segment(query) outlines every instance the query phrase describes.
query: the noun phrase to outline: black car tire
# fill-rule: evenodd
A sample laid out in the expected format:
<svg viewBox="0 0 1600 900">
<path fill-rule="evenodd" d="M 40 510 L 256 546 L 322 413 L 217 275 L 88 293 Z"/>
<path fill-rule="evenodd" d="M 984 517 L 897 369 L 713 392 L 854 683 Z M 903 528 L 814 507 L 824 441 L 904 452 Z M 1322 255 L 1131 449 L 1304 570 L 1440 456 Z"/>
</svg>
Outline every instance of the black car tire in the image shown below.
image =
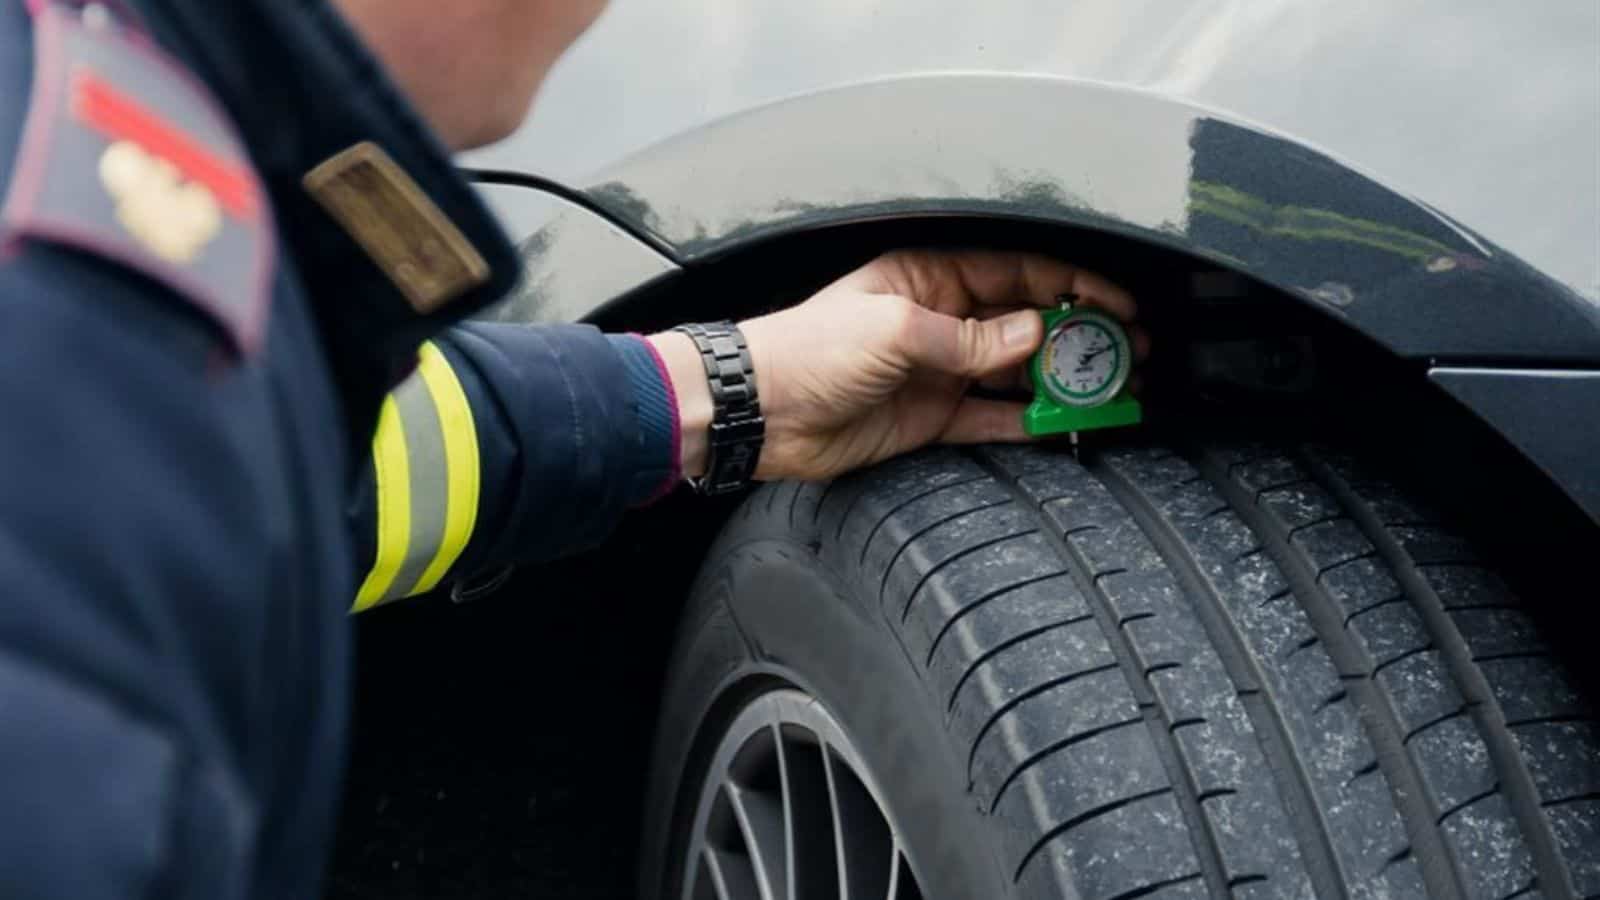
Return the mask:
<svg viewBox="0 0 1600 900">
<path fill-rule="evenodd" d="M 1341 454 L 1315 448 L 1209 446 L 1111 449 L 1082 461 L 1044 447 L 926 452 L 826 485 L 772 485 L 753 495 L 729 523 L 703 569 L 683 623 L 666 692 L 647 812 L 643 882 L 645 896 L 682 900 L 685 848 L 717 735 L 750 697 L 777 686 L 796 687 L 827 708 L 854 741 L 923 894 L 931 898 L 1449 898 L 1600 897 L 1600 724 L 1508 588 L 1436 517 Z M 828 862 L 810 864 L 790 900 L 840 896 Z"/>
</svg>

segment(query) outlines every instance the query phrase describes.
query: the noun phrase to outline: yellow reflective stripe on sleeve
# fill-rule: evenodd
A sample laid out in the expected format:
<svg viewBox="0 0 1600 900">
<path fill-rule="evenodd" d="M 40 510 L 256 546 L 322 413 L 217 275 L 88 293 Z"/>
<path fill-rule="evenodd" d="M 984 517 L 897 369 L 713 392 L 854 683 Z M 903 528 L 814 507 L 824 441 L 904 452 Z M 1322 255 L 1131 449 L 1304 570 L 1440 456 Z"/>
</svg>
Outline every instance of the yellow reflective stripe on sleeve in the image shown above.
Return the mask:
<svg viewBox="0 0 1600 900">
<path fill-rule="evenodd" d="M 420 347 L 417 370 L 386 398 L 373 448 L 377 486 L 378 548 L 374 567 L 359 592 L 354 611 L 434 589 L 467 547 L 473 533 L 480 495 L 480 459 L 475 424 L 467 396 L 444 354 L 431 342 Z"/>
<path fill-rule="evenodd" d="M 374 565 L 359 589 L 353 611 L 360 612 L 379 604 L 388 593 L 406 557 L 410 528 L 410 478 L 407 453 L 397 405 L 392 396 L 382 403 L 373 447 L 376 487 L 377 550 Z"/>
<path fill-rule="evenodd" d="M 471 407 L 458 379 L 441 351 L 431 343 L 422 347 L 419 369 L 433 401 L 443 441 L 446 473 L 448 487 L 443 536 L 436 553 L 410 593 L 422 593 L 433 589 L 466 548 L 472 535 L 479 505 L 480 479 L 480 457 Z"/>
</svg>

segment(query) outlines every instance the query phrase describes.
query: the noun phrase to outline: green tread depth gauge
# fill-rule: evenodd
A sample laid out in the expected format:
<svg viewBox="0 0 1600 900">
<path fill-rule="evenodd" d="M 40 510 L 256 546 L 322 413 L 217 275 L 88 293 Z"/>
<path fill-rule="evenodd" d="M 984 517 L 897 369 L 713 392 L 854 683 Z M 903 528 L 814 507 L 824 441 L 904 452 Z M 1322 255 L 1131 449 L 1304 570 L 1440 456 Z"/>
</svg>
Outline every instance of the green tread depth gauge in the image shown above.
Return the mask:
<svg viewBox="0 0 1600 900">
<path fill-rule="evenodd" d="M 1078 432 L 1137 424 L 1142 421 L 1142 408 L 1127 387 L 1133 364 L 1132 345 L 1124 328 L 1113 318 L 1096 310 L 1063 303 L 1062 308 L 1043 312 L 1045 339 L 1030 363 L 1035 398 L 1024 413 L 1024 428 L 1030 436 L 1070 433 L 1075 439 Z"/>
</svg>

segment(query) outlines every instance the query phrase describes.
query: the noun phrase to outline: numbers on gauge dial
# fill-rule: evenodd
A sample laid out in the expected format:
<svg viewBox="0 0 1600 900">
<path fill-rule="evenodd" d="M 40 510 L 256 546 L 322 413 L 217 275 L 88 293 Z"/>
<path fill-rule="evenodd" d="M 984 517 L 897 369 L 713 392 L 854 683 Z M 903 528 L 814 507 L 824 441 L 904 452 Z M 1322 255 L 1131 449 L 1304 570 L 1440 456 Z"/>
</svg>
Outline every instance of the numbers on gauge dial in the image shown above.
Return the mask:
<svg viewBox="0 0 1600 900">
<path fill-rule="evenodd" d="M 1121 387 L 1126 377 L 1128 346 L 1126 337 L 1112 326 L 1096 318 L 1071 318 L 1052 331 L 1046 349 L 1045 370 L 1051 394 L 1060 402 L 1081 406 L 1097 405 L 1111 398 Z"/>
</svg>

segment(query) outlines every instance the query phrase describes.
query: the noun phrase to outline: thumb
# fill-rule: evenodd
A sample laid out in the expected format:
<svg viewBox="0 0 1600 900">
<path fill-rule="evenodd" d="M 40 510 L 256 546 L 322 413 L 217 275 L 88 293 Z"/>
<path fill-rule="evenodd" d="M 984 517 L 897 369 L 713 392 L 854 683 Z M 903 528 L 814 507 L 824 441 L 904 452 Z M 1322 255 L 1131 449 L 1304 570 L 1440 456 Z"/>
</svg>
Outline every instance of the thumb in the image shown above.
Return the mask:
<svg viewBox="0 0 1600 900">
<path fill-rule="evenodd" d="M 1024 309 L 988 320 L 953 317 L 915 306 L 902 350 L 913 364 L 949 374 L 972 378 L 980 378 L 1015 366 L 1025 361 L 1042 340 L 1043 322 L 1038 312 Z"/>
</svg>

